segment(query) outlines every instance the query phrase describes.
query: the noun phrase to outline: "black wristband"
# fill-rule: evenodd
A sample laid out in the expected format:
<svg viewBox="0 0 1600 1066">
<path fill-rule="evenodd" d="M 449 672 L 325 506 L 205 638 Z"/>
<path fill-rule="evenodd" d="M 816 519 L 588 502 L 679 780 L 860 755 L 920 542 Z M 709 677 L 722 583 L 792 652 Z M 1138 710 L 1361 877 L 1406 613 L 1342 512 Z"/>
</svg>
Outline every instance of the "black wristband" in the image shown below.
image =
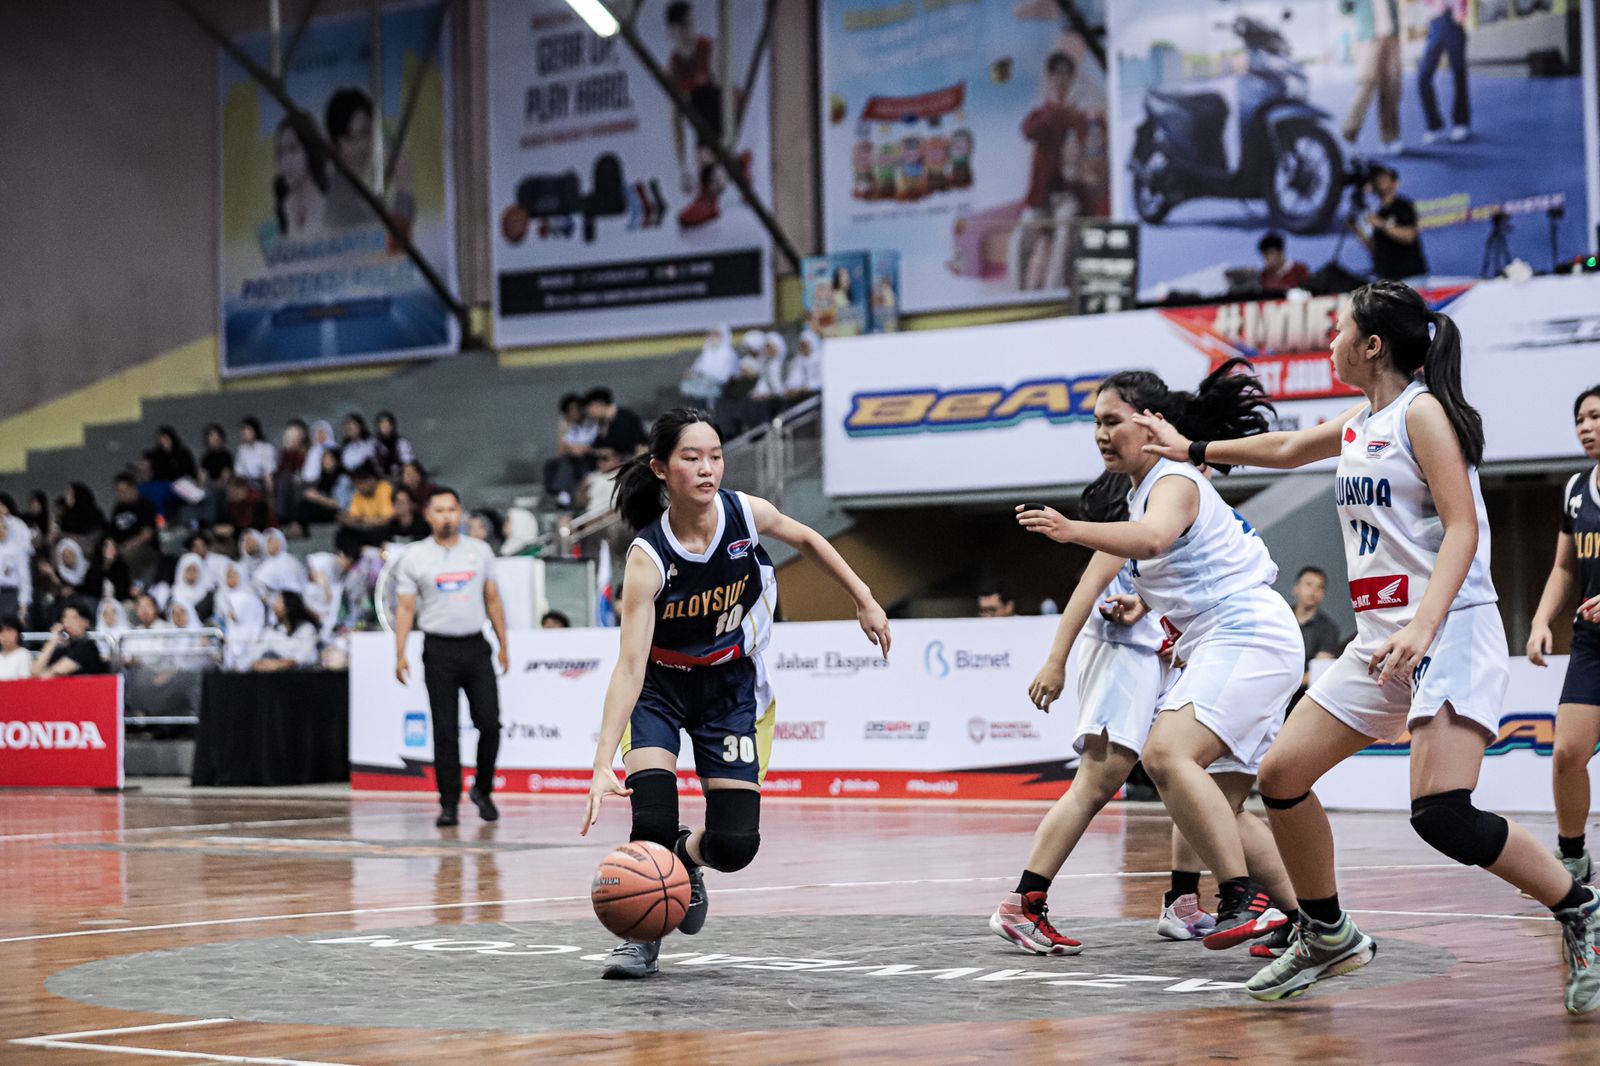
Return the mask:
<svg viewBox="0 0 1600 1066">
<path fill-rule="evenodd" d="M 1205 440 L 1193 440 L 1188 447 L 1188 457 L 1190 462 L 1196 466 L 1206 465 L 1205 453 L 1210 442 Z"/>
</svg>

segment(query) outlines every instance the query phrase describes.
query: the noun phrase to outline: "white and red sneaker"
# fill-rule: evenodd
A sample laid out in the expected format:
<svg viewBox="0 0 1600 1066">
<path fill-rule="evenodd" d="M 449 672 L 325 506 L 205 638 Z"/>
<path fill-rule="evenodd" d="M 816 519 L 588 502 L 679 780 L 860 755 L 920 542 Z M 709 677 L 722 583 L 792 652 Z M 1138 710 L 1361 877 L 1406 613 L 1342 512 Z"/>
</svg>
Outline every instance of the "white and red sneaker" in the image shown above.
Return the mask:
<svg viewBox="0 0 1600 1066">
<path fill-rule="evenodd" d="M 1082 943 L 1062 935 L 1053 928 L 1047 916 L 1046 893 L 1032 892 L 1027 894 L 1009 893 L 988 922 L 993 932 L 1024 950 L 1034 954 L 1053 956 L 1069 956 L 1081 953 Z"/>
<path fill-rule="evenodd" d="M 1283 912 L 1273 907 L 1269 895 L 1252 881 L 1246 890 L 1236 892 L 1230 889 L 1221 901 L 1214 931 L 1205 936 L 1203 942 L 1208 949 L 1219 950 L 1233 947 L 1252 939 L 1266 936 L 1288 924 L 1288 918 Z"/>
<path fill-rule="evenodd" d="M 1203 938 L 1216 927 L 1216 919 L 1200 907 L 1197 894 L 1183 894 L 1164 908 L 1157 926 L 1158 935 L 1170 940 L 1183 941 Z"/>
</svg>

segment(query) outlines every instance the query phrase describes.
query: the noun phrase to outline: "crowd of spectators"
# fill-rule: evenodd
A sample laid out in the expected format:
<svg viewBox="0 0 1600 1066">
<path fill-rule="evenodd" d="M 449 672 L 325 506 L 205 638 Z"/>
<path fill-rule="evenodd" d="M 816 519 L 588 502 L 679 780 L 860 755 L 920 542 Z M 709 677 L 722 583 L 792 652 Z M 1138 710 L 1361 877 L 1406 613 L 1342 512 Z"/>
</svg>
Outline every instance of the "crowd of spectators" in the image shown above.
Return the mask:
<svg viewBox="0 0 1600 1066">
<path fill-rule="evenodd" d="M 822 386 L 823 339 L 809 327 L 798 331 L 792 349 L 783 332 L 756 330 L 746 332 L 736 347 L 728 326 L 720 325 L 708 331 L 701 352 L 682 379 L 679 391 L 687 402 L 712 412 L 725 438 L 770 420 L 783 410 L 820 393 Z"/>
</svg>

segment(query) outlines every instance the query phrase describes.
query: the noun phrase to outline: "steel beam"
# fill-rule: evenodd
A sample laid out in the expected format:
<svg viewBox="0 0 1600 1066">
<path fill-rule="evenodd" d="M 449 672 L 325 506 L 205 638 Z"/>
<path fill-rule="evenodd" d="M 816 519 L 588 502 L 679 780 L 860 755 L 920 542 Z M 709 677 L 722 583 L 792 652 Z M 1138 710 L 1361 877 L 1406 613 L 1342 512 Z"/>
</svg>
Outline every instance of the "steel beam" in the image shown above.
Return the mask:
<svg viewBox="0 0 1600 1066">
<path fill-rule="evenodd" d="M 1082 38 L 1088 50 L 1098 62 L 1103 71 L 1108 67 L 1103 37 L 1104 27 L 1095 27 L 1090 24 L 1073 0 L 1057 0 L 1058 5 L 1075 32 Z"/>
</svg>

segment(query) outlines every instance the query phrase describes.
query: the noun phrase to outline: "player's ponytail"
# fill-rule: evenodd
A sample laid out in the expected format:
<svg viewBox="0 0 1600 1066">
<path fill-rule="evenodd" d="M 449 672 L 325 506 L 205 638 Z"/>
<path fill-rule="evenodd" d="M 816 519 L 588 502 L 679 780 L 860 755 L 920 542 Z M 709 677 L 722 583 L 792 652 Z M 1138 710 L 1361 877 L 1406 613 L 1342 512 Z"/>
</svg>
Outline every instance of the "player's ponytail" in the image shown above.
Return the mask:
<svg viewBox="0 0 1600 1066">
<path fill-rule="evenodd" d="M 715 426 L 709 414 L 696 408 L 675 408 L 664 413 L 654 422 L 648 443 L 648 451 L 625 462 L 618 470 L 613 496 L 613 506 L 632 529 L 641 530 L 663 514 L 667 506 L 663 481 L 652 468 L 652 459 L 665 467 L 676 449 L 682 433 L 690 424 L 703 423 Z"/>
<path fill-rule="evenodd" d="M 1276 410 L 1247 359 L 1235 358 L 1225 362 L 1206 377 L 1193 394 L 1179 392 L 1180 408 L 1176 417 L 1169 416 L 1183 434 L 1193 439 L 1214 440 L 1236 439 L 1266 432 L 1271 427 L 1266 413 Z M 1218 473 L 1227 474 L 1232 468 L 1229 464 L 1209 463 Z"/>
<path fill-rule="evenodd" d="M 1366 335 L 1380 337 L 1395 367 L 1410 378 L 1420 372 L 1422 381 L 1442 407 L 1453 428 L 1465 460 L 1474 467 L 1482 463 L 1485 440 L 1481 414 L 1466 400 L 1461 384 L 1461 340 L 1459 330 L 1450 316 L 1430 310 L 1421 295 L 1402 282 L 1384 281 L 1364 286 L 1352 294 L 1351 314 L 1358 328 Z"/>
<path fill-rule="evenodd" d="M 1092 522 L 1116 522 L 1125 521 L 1129 515 L 1127 497 L 1132 487 L 1131 478 L 1126 474 L 1106 471 L 1083 489 L 1076 511 L 1081 520 Z"/>
</svg>

